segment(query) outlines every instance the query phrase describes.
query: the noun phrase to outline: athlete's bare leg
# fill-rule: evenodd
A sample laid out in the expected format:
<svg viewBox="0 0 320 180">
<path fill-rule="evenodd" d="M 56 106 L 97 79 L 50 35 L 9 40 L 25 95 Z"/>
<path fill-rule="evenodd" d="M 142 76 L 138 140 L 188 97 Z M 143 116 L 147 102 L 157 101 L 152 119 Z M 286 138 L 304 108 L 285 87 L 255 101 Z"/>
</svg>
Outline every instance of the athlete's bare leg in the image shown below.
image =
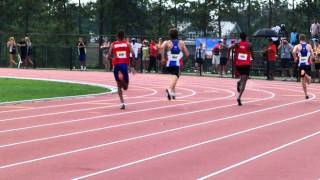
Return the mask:
<svg viewBox="0 0 320 180">
<path fill-rule="evenodd" d="M 311 78 L 310 76 L 306 74 L 304 70 L 301 71 L 301 76 L 305 76 L 302 78 L 301 77 L 301 82 L 303 89 L 303 90 L 305 94 L 306 99 L 310 98 L 308 97 L 307 88 L 307 83 L 309 84 L 311 82 Z"/>
<path fill-rule="evenodd" d="M 174 76 L 171 81 L 169 88 L 167 89 L 168 99 L 170 100 L 172 99 L 170 98 L 175 99 L 175 90 L 179 77 L 175 76 Z"/>
<path fill-rule="evenodd" d="M 246 75 L 242 75 L 241 74 L 240 79 L 238 83 L 239 93 L 237 100 L 239 106 L 240 106 L 242 105 L 241 100 L 241 98 L 245 89 L 248 78 L 248 76 Z"/>
</svg>

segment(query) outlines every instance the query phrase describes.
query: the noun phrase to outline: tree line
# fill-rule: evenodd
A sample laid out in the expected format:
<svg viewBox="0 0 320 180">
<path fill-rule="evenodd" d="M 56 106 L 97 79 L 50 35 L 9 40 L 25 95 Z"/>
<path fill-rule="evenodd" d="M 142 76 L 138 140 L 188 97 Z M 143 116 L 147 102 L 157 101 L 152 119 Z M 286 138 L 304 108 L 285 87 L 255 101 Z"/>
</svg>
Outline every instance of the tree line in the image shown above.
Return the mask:
<svg viewBox="0 0 320 180">
<path fill-rule="evenodd" d="M 34 39 L 37 41 L 45 41 L 48 43 L 69 43 L 71 35 L 82 35 L 95 34 L 112 35 L 120 28 L 125 30 L 129 35 L 152 36 L 165 36 L 169 27 L 179 27 L 185 24 L 191 24 L 184 31 L 192 31 L 201 32 L 206 36 L 208 31 L 214 31 L 221 35 L 221 28 L 218 22 L 225 21 L 229 21 L 236 22 L 242 30 L 252 34 L 256 29 L 270 27 L 276 25 L 285 24 L 289 30 L 295 27 L 302 33 L 307 33 L 312 20 L 320 18 L 320 11 L 316 10 L 320 7 L 320 1 L 316 0 L 297 1 L 293 0 L 182 0 L 97 0 L 96 2 L 84 3 L 79 0 L 79 3 L 74 3 L 69 0 L 0 0 L 0 30 L 6 34 L 32 34 L 34 36 L 46 34 L 46 38 Z M 211 26 L 213 21 L 219 26 Z"/>
</svg>

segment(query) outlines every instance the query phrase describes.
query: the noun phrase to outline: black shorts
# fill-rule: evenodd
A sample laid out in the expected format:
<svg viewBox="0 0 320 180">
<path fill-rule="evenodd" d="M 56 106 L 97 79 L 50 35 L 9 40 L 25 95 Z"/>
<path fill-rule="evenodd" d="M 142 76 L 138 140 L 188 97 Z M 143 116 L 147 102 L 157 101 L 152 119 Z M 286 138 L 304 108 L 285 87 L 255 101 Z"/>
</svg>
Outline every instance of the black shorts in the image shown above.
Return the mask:
<svg viewBox="0 0 320 180">
<path fill-rule="evenodd" d="M 221 57 L 220 60 L 220 65 L 221 65 L 225 66 L 227 63 L 227 58 L 225 58 Z"/>
<path fill-rule="evenodd" d="M 250 66 L 248 65 L 244 65 L 240 66 L 236 66 L 236 70 L 238 71 L 239 75 L 248 75 L 249 77 L 250 71 Z"/>
<path fill-rule="evenodd" d="M 304 75 L 301 75 L 301 71 L 303 70 L 306 72 L 304 73 L 310 76 L 311 76 L 311 66 L 309 65 L 305 65 L 307 66 L 300 66 L 299 68 L 299 72 L 301 77 L 304 77 Z"/>
<path fill-rule="evenodd" d="M 196 63 L 201 64 L 203 64 L 203 59 L 201 58 L 197 58 L 196 61 Z"/>
<path fill-rule="evenodd" d="M 281 67 L 284 68 L 292 68 L 293 66 L 293 60 L 290 58 L 281 58 Z"/>
<path fill-rule="evenodd" d="M 166 73 L 169 74 L 177 76 L 179 79 L 180 75 L 180 67 L 178 66 L 172 66 L 170 67 L 166 67 Z"/>
<path fill-rule="evenodd" d="M 315 63 L 315 68 L 316 70 L 320 70 L 320 63 Z"/>
</svg>

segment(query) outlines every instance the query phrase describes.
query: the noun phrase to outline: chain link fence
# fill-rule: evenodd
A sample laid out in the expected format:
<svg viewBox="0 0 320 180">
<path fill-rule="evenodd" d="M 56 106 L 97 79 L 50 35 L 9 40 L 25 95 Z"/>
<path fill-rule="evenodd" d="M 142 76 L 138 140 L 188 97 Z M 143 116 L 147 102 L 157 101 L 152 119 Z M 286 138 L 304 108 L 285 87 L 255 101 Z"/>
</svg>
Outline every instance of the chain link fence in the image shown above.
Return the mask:
<svg viewBox="0 0 320 180">
<path fill-rule="evenodd" d="M 34 68 L 48 68 L 63 69 L 78 70 L 80 65 L 78 60 L 79 58 L 77 43 L 79 37 L 83 37 L 86 43 L 87 63 L 87 69 L 104 69 L 107 71 L 111 71 L 110 65 L 106 66 L 104 65 L 109 62 L 106 61 L 104 56 L 105 52 L 99 47 L 103 40 L 113 41 L 115 40 L 114 36 L 77 35 L 37 34 L 27 34 L 31 39 L 33 47 L 32 60 L 34 63 Z M 255 59 L 252 62 L 251 75 L 258 76 L 266 76 L 267 61 L 263 55 L 264 54 L 262 42 L 255 42 L 253 47 L 261 47 L 254 52 Z M 15 37 L 18 44 L 20 39 L 26 36 L 23 34 L 5 34 L 5 33 L 0 36 L 1 43 L 0 48 L 0 67 L 8 67 L 8 49 L 6 45 L 7 39 L 10 37 Z M 198 70 L 195 65 L 195 41 L 191 40 L 186 40 L 187 47 L 190 53 L 189 57 L 183 60 L 184 65 L 182 69 L 183 73 L 194 73 Z M 206 56 L 206 57 L 203 63 L 203 75 L 208 75 L 213 73 L 212 56 Z M 282 77 L 281 70 L 280 59 L 276 61 L 275 68 L 275 76 Z M 139 66 L 137 68 L 137 72 L 145 72 L 144 63 L 140 54 L 138 61 Z M 141 40 L 141 42 L 145 39 L 157 41 L 159 37 L 155 36 L 153 37 L 131 36 L 127 38 L 130 39 L 133 37 Z M 227 67 L 227 71 L 230 75 L 234 75 L 233 58 L 229 58 L 231 59 Z M 158 58 L 156 65 L 157 65 L 156 72 L 162 72 L 162 67 L 160 63 L 160 58 Z"/>
</svg>

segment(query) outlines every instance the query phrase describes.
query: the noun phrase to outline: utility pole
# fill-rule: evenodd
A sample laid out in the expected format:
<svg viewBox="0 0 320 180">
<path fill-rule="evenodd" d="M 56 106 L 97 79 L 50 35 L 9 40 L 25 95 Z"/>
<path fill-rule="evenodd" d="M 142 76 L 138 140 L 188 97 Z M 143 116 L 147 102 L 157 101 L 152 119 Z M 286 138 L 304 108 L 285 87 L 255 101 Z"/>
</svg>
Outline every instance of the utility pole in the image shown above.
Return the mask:
<svg viewBox="0 0 320 180">
<path fill-rule="evenodd" d="M 99 67 L 102 67 L 103 65 L 103 55 L 101 50 L 100 49 L 100 48 L 103 43 L 103 38 L 102 34 L 104 33 L 103 30 L 104 30 L 103 27 L 104 26 L 103 22 L 104 2 L 103 0 L 99 0 L 99 48 L 98 46 L 99 52 Z"/>
<path fill-rule="evenodd" d="M 159 20 L 158 25 L 158 36 L 162 35 L 161 34 L 161 32 L 162 28 L 161 30 L 162 22 L 162 0 L 160 0 L 159 3 L 159 12 L 158 16 Z"/>
<path fill-rule="evenodd" d="M 177 9 L 177 2 L 174 2 L 175 16 L 175 28 L 179 27 L 178 26 L 178 21 L 177 18 L 178 20 L 177 16 L 178 16 L 177 12 L 178 14 Z"/>
<path fill-rule="evenodd" d="M 78 4 L 79 2 L 78 7 L 78 33 L 81 34 L 82 34 L 82 25 L 81 12 L 82 12 L 81 9 L 82 11 L 81 0 L 79 0 Z"/>
<path fill-rule="evenodd" d="M 247 15 L 247 33 L 250 37 L 251 33 L 251 0 L 248 0 Z"/>
<path fill-rule="evenodd" d="M 273 1 L 269 0 L 269 28 L 273 27 L 272 26 L 272 2 Z"/>
<path fill-rule="evenodd" d="M 218 3 L 218 22 L 219 34 L 220 39 L 222 35 L 221 20 L 221 0 L 219 0 Z"/>
</svg>

